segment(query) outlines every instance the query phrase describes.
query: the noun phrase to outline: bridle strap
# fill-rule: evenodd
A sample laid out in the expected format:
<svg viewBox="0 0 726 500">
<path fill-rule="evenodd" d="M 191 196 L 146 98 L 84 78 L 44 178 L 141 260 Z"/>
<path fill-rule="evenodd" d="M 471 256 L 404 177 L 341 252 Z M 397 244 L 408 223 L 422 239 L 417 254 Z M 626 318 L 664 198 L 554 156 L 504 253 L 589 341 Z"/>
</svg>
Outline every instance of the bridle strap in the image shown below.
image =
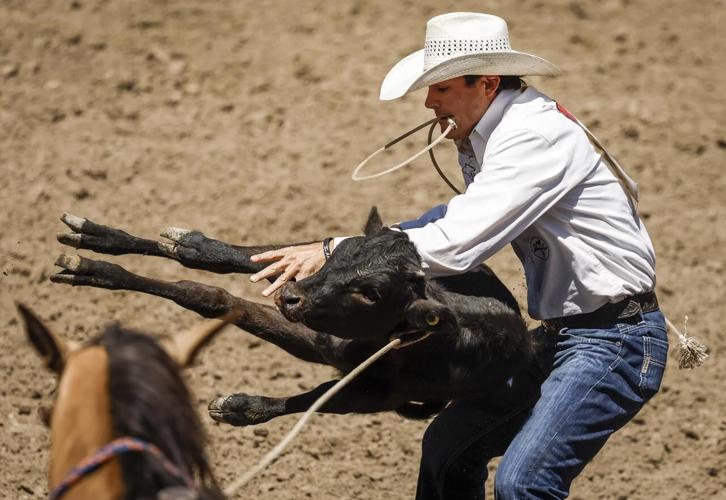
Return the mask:
<svg viewBox="0 0 726 500">
<path fill-rule="evenodd" d="M 127 436 L 118 438 L 100 448 L 92 455 L 83 460 L 67 474 L 63 480 L 50 494 L 50 499 L 55 500 L 60 498 L 82 479 L 95 471 L 113 458 L 127 452 L 146 452 L 153 456 L 164 468 L 171 475 L 181 481 L 188 487 L 194 489 L 194 484 L 191 478 L 170 461 L 156 445 L 137 438 Z"/>
</svg>

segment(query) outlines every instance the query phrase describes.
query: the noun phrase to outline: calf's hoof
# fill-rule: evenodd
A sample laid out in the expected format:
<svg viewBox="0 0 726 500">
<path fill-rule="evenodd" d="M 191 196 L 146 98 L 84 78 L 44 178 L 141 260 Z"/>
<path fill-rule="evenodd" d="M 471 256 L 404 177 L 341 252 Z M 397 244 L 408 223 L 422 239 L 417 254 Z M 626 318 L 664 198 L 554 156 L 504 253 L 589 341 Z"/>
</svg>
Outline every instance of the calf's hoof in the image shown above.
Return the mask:
<svg viewBox="0 0 726 500">
<path fill-rule="evenodd" d="M 268 421 L 272 416 L 270 413 L 270 405 L 266 403 L 267 398 L 260 396 L 252 396 L 242 393 L 216 398 L 209 403 L 208 408 L 209 415 L 213 420 L 237 426 L 243 426 L 252 425 Z"/>
</svg>

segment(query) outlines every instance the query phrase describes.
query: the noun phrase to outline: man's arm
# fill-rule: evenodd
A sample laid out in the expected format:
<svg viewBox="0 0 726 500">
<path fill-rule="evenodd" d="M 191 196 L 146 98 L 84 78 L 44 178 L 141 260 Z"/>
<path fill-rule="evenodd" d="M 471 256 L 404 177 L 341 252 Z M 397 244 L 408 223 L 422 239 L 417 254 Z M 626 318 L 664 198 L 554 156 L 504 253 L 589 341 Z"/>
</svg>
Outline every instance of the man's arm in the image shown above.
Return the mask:
<svg viewBox="0 0 726 500">
<path fill-rule="evenodd" d="M 421 257 L 424 269 L 431 277 L 464 273 L 478 265 L 518 236 L 589 174 L 594 164 L 586 166 L 576 151 L 574 131 L 563 130 L 553 142 L 531 129 L 510 130 L 498 137 L 492 136 L 488 145 L 483 168 L 463 194 L 453 198 L 444 217 L 422 227 L 405 230 Z"/>
<path fill-rule="evenodd" d="M 554 144 L 536 132 L 526 129 L 509 131 L 504 137 L 490 139 L 483 169 L 463 194 L 452 198 L 443 217 L 425 225 L 404 230 L 415 245 L 422 259 L 424 270 L 432 276 L 461 274 L 481 263 L 519 235 L 588 174 L 590 166 L 580 164 L 582 159 L 573 153 L 576 139 L 573 128 L 560 134 Z M 277 280 L 264 291 L 264 295 L 271 294 L 291 278 L 301 279 L 318 271 L 326 261 L 319 241 L 310 245 L 291 247 L 261 254 L 253 258 L 253 262 L 275 262 L 271 267 L 252 276 L 258 279 L 278 275 Z M 573 165 L 577 165 L 577 172 L 569 171 Z"/>
</svg>

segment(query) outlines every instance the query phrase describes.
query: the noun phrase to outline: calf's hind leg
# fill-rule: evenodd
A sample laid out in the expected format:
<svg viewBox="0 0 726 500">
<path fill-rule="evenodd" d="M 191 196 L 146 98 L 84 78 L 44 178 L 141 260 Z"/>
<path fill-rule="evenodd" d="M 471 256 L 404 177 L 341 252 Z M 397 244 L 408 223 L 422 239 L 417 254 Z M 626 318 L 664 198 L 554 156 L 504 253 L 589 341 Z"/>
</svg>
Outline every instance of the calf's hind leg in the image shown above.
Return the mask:
<svg viewBox="0 0 726 500">
<path fill-rule="evenodd" d="M 339 381 L 332 380 L 322 384 L 311 391 L 290 397 L 276 398 L 239 393 L 217 398 L 208 405 L 210 417 L 216 421 L 227 423 L 236 426 L 256 425 L 280 416 L 303 412 L 309 409 L 314 402 Z M 317 412 L 338 414 L 355 413 L 372 413 L 394 410 L 403 403 L 392 398 L 390 392 L 381 383 L 373 384 L 362 378 L 344 387 L 322 406 Z"/>
<path fill-rule="evenodd" d="M 65 270 L 51 276 L 51 282 L 80 286 L 90 286 L 115 290 L 133 290 L 168 299 L 207 318 L 219 318 L 235 312 L 233 323 L 261 339 L 271 342 L 291 354 L 306 361 L 337 366 L 347 366 L 345 347 L 351 342 L 311 330 L 300 323 L 292 323 L 273 307 L 249 301 L 233 296 L 223 289 L 191 281 L 170 282 L 138 276 L 115 264 L 90 259 L 75 255 L 61 255 L 55 263 Z"/>
</svg>

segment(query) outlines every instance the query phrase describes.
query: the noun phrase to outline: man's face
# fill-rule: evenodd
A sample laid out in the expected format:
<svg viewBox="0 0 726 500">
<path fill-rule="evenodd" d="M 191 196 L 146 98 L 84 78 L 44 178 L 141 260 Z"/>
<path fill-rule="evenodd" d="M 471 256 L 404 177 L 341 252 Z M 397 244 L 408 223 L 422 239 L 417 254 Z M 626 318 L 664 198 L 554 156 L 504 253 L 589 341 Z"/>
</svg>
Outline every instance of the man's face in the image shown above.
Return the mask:
<svg viewBox="0 0 726 500">
<path fill-rule="evenodd" d="M 499 76 L 484 76 L 471 85 L 467 85 L 464 76 L 451 79 L 429 86 L 428 93 L 425 103 L 426 107 L 433 110 L 437 117 L 441 118 L 440 125 L 442 133 L 449 124 L 444 118 L 452 116 L 457 124 L 457 128 L 449 133 L 448 139 L 462 139 L 468 137 L 474 127 L 482 117 L 494 98 L 499 82 Z"/>
</svg>

